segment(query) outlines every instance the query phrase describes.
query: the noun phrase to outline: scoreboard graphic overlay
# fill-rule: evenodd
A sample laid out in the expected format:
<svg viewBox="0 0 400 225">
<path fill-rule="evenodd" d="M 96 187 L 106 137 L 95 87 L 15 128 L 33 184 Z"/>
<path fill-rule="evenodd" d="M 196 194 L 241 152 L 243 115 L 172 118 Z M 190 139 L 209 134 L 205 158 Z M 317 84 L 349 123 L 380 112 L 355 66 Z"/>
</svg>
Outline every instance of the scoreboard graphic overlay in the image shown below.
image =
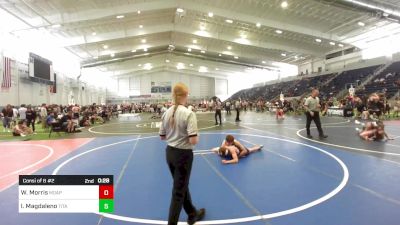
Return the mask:
<svg viewBox="0 0 400 225">
<path fill-rule="evenodd" d="M 94 212 L 109 213 L 114 211 L 114 198 L 113 175 L 19 175 L 19 213 L 90 213 Z"/>
</svg>

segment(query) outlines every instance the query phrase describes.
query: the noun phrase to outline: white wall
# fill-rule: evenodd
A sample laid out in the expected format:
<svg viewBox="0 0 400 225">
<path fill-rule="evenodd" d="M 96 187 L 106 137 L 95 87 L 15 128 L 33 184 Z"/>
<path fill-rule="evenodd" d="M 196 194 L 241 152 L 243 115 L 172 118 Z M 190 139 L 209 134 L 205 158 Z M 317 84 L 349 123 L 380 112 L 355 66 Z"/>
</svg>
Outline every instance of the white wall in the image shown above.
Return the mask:
<svg viewBox="0 0 400 225">
<path fill-rule="evenodd" d="M 12 66 L 11 77 L 12 81 L 11 88 L 7 89 L 2 89 L 0 92 L 0 105 L 10 104 L 15 105 L 27 104 L 38 105 L 43 103 L 52 104 L 59 104 L 66 105 L 71 102 L 71 92 L 74 97 L 74 102 L 78 104 L 85 105 L 93 103 L 102 104 L 101 99 L 105 103 L 106 95 L 106 89 L 96 88 L 83 83 L 79 83 L 59 72 L 55 71 L 57 74 L 57 93 L 50 93 L 50 86 L 45 84 L 33 82 L 28 79 L 28 69 L 26 64 L 14 61 L 13 60 Z M 0 74 L 3 75 L 3 57 L 0 53 Z M 0 84 L 2 80 L 2 75 L 0 78 Z M 81 90 L 83 86 L 85 90 Z"/>
<path fill-rule="evenodd" d="M 156 71 L 145 74 L 134 75 L 123 77 L 118 78 L 118 93 L 123 96 L 127 97 L 131 95 L 151 95 L 151 93 L 155 98 L 160 97 L 161 94 L 152 94 L 151 91 L 151 82 L 171 82 L 172 88 L 176 83 L 181 82 L 187 85 L 190 91 L 190 96 L 196 98 L 201 98 L 210 97 L 214 96 L 216 92 L 215 87 L 215 78 L 202 76 L 193 75 L 188 73 L 182 72 L 160 71 Z M 171 93 L 162 95 L 162 97 L 171 98 Z"/>
</svg>

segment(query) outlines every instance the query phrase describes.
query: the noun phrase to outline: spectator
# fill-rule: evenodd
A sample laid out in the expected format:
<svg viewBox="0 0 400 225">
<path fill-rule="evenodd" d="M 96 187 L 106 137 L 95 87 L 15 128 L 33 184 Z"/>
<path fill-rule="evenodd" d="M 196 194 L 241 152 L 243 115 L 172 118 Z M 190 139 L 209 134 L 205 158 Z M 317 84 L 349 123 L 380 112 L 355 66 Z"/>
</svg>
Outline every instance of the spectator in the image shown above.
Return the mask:
<svg viewBox="0 0 400 225">
<path fill-rule="evenodd" d="M 47 128 L 47 124 L 46 121 L 48 113 L 47 112 L 47 108 L 45 103 L 43 103 L 40 109 L 40 115 L 42 126 L 42 128 L 45 128 L 43 129 Z"/>
<path fill-rule="evenodd" d="M 3 120 L 3 132 L 11 132 L 10 129 L 10 127 L 13 115 L 13 111 L 11 105 L 9 104 L 2 110 Z"/>
<path fill-rule="evenodd" d="M 20 120 L 26 120 L 26 115 L 27 107 L 26 109 L 25 104 L 22 104 L 20 108 L 18 109 L 19 117 Z"/>
<path fill-rule="evenodd" d="M 27 125 L 29 128 L 32 124 L 32 129 L 34 133 L 35 131 L 35 125 L 36 117 L 36 113 L 32 108 L 30 105 L 27 108 L 26 113 L 26 117 Z"/>
<path fill-rule="evenodd" d="M 16 126 L 14 127 L 13 131 L 13 135 L 16 136 L 20 136 L 25 137 L 25 136 L 33 134 L 33 132 L 31 128 L 27 127 L 26 122 L 25 120 L 20 120 Z"/>
</svg>

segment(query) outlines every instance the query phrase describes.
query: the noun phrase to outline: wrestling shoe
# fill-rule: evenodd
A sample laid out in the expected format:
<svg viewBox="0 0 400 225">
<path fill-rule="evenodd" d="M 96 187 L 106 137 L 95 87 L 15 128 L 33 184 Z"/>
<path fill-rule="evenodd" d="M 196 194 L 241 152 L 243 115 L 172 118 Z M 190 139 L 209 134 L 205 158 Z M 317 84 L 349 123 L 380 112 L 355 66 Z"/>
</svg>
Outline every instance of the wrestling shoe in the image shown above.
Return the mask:
<svg viewBox="0 0 400 225">
<path fill-rule="evenodd" d="M 189 216 L 187 222 L 190 225 L 196 224 L 194 223 L 203 219 L 205 215 L 205 211 L 206 212 L 204 208 L 203 208 L 199 210 L 198 210 L 194 216 Z"/>
</svg>

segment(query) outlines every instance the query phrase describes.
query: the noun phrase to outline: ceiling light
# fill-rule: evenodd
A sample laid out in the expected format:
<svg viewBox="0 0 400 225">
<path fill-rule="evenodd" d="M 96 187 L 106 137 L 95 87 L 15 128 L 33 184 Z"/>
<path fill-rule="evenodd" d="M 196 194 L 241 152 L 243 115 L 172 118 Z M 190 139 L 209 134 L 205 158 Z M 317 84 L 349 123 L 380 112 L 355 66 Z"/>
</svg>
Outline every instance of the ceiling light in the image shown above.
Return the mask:
<svg viewBox="0 0 400 225">
<path fill-rule="evenodd" d="M 204 50 L 200 50 L 202 51 L 200 52 L 204 54 L 206 52 Z"/>
<path fill-rule="evenodd" d="M 98 34 L 96 32 L 92 32 L 92 36 L 94 36 Z"/>
<path fill-rule="evenodd" d="M 176 12 L 177 11 L 179 13 L 183 13 L 185 11 L 181 8 L 177 8 Z"/>
<path fill-rule="evenodd" d="M 228 23 L 233 23 L 233 20 L 228 19 L 224 20 Z"/>
<path fill-rule="evenodd" d="M 133 50 L 130 52 L 134 53 L 138 50 Z"/>
<path fill-rule="evenodd" d="M 141 11 L 139 10 L 138 9 L 137 14 L 141 14 Z"/>
<path fill-rule="evenodd" d="M 168 59 L 166 59 L 165 62 L 168 63 L 171 61 Z"/>
<path fill-rule="evenodd" d="M 144 63 L 143 69 L 147 70 L 151 70 L 153 68 L 151 64 L 152 63 L 146 63 L 145 65 Z"/>
<path fill-rule="evenodd" d="M 200 66 L 198 71 L 201 73 L 203 73 L 208 72 L 208 68 L 204 66 Z"/>
<path fill-rule="evenodd" d="M 98 56 L 94 56 L 93 59 L 98 59 Z"/>
<path fill-rule="evenodd" d="M 315 41 L 320 43 L 321 41 L 322 43 L 322 40 L 317 38 L 316 40 L 315 38 Z"/>
<path fill-rule="evenodd" d="M 333 42 L 329 42 L 330 45 L 334 46 L 336 44 Z"/>
<path fill-rule="evenodd" d="M 282 34 L 283 32 L 280 30 L 279 30 L 274 31 L 278 34 Z"/>
<path fill-rule="evenodd" d="M 110 56 L 113 57 L 116 55 L 113 53 L 111 53 Z"/>
<path fill-rule="evenodd" d="M 52 25 L 52 28 L 57 28 L 61 27 L 61 24 L 56 24 Z"/>
<path fill-rule="evenodd" d="M 356 23 L 360 26 L 365 26 L 365 23 L 364 23 L 360 21 L 361 22 Z"/>
<path fill-rule="evenodd" d="M 281 53 L 281 56 L 286 57 L 287 56 L 286 53 Z"/>
<path fill-rule="evenodd" d="M 221 54 L 217 55 L 221 57 L 223 55 Z"/>
<path fill-rule="evenodd" d="M 142 65 L 143 64 L 138 64 L 138 67 L 141 67 Z"/>
<path fill-rule="evenodd" d="M 261 24 L 260 23 L 256 23 L 256 27 L 261 27 Z"/>
<path fill-rule="evenodd" d="M 178 63 L 176 67 L 178 70 L 186 68 L 185 67 L 183 63 L 182 63 Z"/>
<path fill-rule="evenodd" d="M 187 51 L 190 52 L 193 50 L 190 48 L 188 48 Z"/>
<path fill-rule="evenodd" d="M 214 16 L 213 12 L 209 12 L 208 15 L 209 17 L 213 17 Z"/>
<path fill-rule="evenodd" d="M 139 28 L 143 28 L 143 25 L 139 25 Z"/>
<path fill-rule="evenodd" d="M 192 41 L 195 45 L 197 42 L 197 40 L 195 39 Z"/>
<path fill-rule="evenodd" d="M 124 15 L 120 15 L 116 16 L 117 19 L 121 19 L 125 17 Z"/>
<path fill-rule="evenodd" d="M 230 50 L 233 48 L 230 46 L 228 46 L 227 49 Z"/>
<path fill-rule="evenodd" d="M 265 62 L 267 61 L 262 61 L 263 64 L 267 63 Z"/>
<path fill-rule="evenodd" d="M 146 52 L 149 50 L 146 48 L 144 48 L 143 51 Z"/>
<path fill-rule="evenodd" d="M 287 8 L 288 6 L 288 5 L 287 1 L 283 1 L 281 4 L 282 9 L 283 8 Z"/>
<path fill-rule="evenodd" d="M 190 67 L 193 67 L 193 64 L 189 64 Z"/>
<path fill-rule="evenodd" d="M 105 49 L 108 49 L 109 46 L 107 45 L 103 45 L 104 50 Z"/>
<path fill-rule="evenodd" d="M 240 58 L 238 56 L 234 56 L 235 60 L 236 59 Z"/>
<path fill-rule="evenodd" d="M 298 58 L 297 54 L 296 56 L 293 57 L 297 60 Z"/>
<path fill-rule="evenodd" d="M 220 68 L 215 68 L 216 71 L 220 70 L 218 69 Z"/>
<path fill-rule="evenodd" d="M 142 43 L 146 43 L 146 39 L 142 39 L 141 42 Z"/>
<path fill-rule="evenodd" d="M 342 44 L 338 44 L 339 47 L 344 47 L 344 45 Z"/>
</svg>

